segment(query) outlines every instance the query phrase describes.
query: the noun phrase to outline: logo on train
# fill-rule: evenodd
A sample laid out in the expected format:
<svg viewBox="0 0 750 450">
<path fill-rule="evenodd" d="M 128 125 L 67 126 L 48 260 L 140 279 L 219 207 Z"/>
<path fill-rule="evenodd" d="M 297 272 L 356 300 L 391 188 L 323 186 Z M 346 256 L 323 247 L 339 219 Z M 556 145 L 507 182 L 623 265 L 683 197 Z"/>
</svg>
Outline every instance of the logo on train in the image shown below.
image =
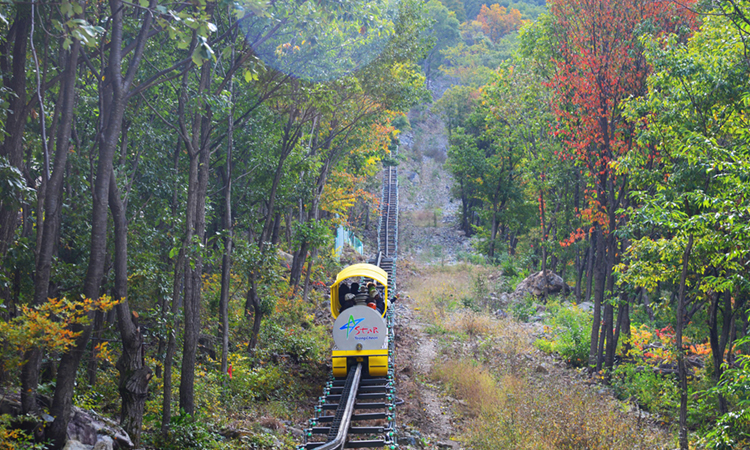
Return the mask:
<svg viewBox="0 0 750 450">
<path fill-rule="evenodd" d="M 360 318 L 355 320 L 352 315 L 350 315 L 347 323 L 340 328 L 340 330 L 346 330 L 347 334 L 347 340 L 349 337 L 351 332 L 356 330 L 357 326 L 363 321 L 364 321 L 364 318 Z"/>
<path fill-rule="evenodd" d="M 377 339 L 377 337 L 356 337 L 361 335 L 378 334 L 378 327 L 360 327 L 359 325 L 365 320 L 364 318 L 354 319 L 353 315 L 350 315 L 347 323 L 340 328 L 340 330 L 346 330 L 347 334 L 347 340 L 354 331 L 355 339 Z"/>
</svg>

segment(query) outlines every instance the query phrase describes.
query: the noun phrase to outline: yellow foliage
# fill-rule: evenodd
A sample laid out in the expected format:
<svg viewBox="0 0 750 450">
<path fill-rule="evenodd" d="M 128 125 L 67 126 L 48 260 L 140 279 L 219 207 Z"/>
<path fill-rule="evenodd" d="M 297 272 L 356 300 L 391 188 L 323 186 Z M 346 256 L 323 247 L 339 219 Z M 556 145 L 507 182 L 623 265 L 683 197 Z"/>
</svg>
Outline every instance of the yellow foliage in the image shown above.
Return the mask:
<svg viewBox="0 0 750 450">
<path fill-rule="evenodd" d="M 115 365 L 115 359 L 111 352 L 111 350 L 108 346 L 108 342 L 101 342 L 95 346 L 95 357 L 100 361 L 106 361 L 112 365 Z"/>
<path fill-rule="evenodd" d="M 13 351 L 22 352 L 34 347 L 39 347 L 53 352 L 65 351 L 72 345 L 81 332 L 73 330 L 75 325 L 87 325 L 89 321 L 88 313 L 96 311 L 109 311 L 119 302 L 106 295 L 96 299 L 83 298 L 79 300 L 70 300 L 64 297 L 59 299 L 51 298 L 45 303 L 35 307 L 21 305 L 19 316 L 7 322 L 0 322 L 0 341 L 6 342 Z"/>
</svg>

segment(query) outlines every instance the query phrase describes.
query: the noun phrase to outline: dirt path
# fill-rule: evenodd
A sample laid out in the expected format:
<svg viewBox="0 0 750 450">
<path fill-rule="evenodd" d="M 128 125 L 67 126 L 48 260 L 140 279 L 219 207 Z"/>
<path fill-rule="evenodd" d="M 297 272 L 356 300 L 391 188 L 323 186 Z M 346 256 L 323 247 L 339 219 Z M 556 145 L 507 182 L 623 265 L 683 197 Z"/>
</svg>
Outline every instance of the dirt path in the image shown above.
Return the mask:
<svg viewBox="0 0 750 450">
<path fill-rule="evenodd" d="M 460 449 L 459 444 L 451 439 L 456 439 L 456 431 L 453 424 L 454 418 L 450 404 L 454 401 L 442 392 L 441 387 L 434 384 L 429 374 L 438 357 L 438 343 L 424 332 L 424 325 L 414 315 L 415 301 L 406 295 L 402 295 L 401 303 L 396 305 L 398 316 L 396 327 L 397 389 L 398 395 L 405 401 L 398 411 L 398 421 L 400 426 L 399 443 L 409 449 Z"/>
</svg>

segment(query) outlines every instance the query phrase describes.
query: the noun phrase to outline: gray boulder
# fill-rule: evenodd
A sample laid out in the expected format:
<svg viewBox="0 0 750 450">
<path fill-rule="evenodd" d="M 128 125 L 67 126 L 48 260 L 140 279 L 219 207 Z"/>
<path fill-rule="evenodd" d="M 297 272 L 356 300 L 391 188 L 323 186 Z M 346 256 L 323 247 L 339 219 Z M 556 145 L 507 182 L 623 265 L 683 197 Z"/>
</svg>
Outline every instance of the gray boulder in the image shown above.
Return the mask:
<svg viewBox="0 0 750 450">
<path fill-rule="evenodd" d="M 113 448 L 114 442 L 112 438 L 108 436 L 101 436 L 100 438 L 94 446 L 92 450 L 113 450 Z"/>
<path fill-rule="evenodd" d="M 118 424 L 111 420 L 100 416 L 93 412 L 74 407 L 73 408 L 67 430 L 68 442 L 74 441 L 86 446 L 86 450 L 90 450 L 101 441 L 108 441 L 104 438 L 109 438 L 110 447 L 98 447 L 97 450 L 106 450 L 111 448 L 122 449 L 129 449 L 134 446 L 128 434 Z M 68 449 L 69 450 L 78 450 L 78 448 Z"/>
<path fill-rule="evenodd" d="M 78 441 L 73 439 L 69 439 L 66 443 L 65 448 L 64 446 L 63 450 L 92 450 L 93 447 L 89 445 L 82 444 L 82 443 Z"/>
<path fill-rule="evenodd" d="M 524 297 L 529 294 L 538 297 L 544 295 L 545 285 L 547 289 L 547 294 L 568 293 L 572 290 L 560 276 L 550 271 L 546 271 L 546 281 L 544 275 L 541 271 L 531 275 L 518 284 L 513 295 L 516 297 Z"/>
</svg>

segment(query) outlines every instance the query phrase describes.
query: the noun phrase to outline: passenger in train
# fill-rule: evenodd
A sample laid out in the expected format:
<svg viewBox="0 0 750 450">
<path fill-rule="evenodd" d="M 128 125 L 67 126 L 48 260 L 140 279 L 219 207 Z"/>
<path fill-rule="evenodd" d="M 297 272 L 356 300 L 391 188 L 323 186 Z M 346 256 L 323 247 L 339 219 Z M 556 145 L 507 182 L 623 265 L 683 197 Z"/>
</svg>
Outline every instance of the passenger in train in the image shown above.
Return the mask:
<svg viewBox="0 0 750 450">
<path fill-rule="evenodd" d="M 374 303 L 377 310 L 382 314 L 385 308 L 385 304 L 381 294 L 380 293 L 373 282 L 369 282 L 367 286 L 369 301 Z"/>
<path fill-rule="evenodd" d="M 344 282 L 342 282 L 339 287 L 339 302 L 340 308 L 339 312 L 343 311 L 348 308 L 354 305 L 354 298 L 359 288 L 359 284 L 355 282 L 349 286 Z"/>
<path fill-rule="evenodd" d="M 339 304 L 341 305 L 340 312 L 341 312 L 353 306 L 354 306 L 355 302 L 354 301 L 355 295 L 351 293 L 349 293 L 345 295 L 344 301 Z"/>
<path fill-rule="evenodd" d="M 350 289 L 349 285 L 345 282 L 342 282 L 339 286 L 338 290 L 339 302 L 340 305 L 343 305 L 345 300 L 345 296 L 350 293 Z"/>
</svg>

